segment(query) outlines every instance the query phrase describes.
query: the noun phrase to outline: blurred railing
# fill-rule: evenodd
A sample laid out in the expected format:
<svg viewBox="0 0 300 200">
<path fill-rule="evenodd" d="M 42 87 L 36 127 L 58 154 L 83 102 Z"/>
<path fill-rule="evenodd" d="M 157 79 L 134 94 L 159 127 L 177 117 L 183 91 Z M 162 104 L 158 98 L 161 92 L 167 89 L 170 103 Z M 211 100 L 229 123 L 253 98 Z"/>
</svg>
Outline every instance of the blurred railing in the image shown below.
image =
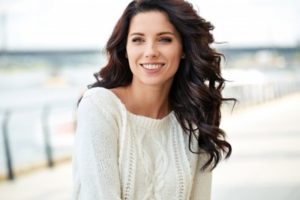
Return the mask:
<svg viewBox="0 0 300 200">
<path fill-rule="evenodd" d="M 0 143 L 1 149 L 0 161 L 2 169 L 0 167 L 0 180 L 6 179 L 11 180 L 15 179 L 16 174 L 26 173 L 34 169 L 41 167 L 53 167 L 57 161 L 69 160 L 71 154 L 76 120 L 75 119 L 76 105 L 69 102 L 59 102 L 61 103 L 46 104 L 41 107 L 36 106 L 26 107 L 19 107 L 16 109 L 10 108 L 0 112 L 2 114 L 1 127 Z M 24 122 L 25 120 L 25 126 L 19 124 L 20 118 L 14 121 L 18 123 L 13 123 L 13 118 L 18 115 L 21 115 Z M 22 128 L 27 126 L 33 133 L 28 133 L 29 131 Z M 21 134 L 16 135 L 16 130 Z M 19 129 L 15 128 L 20 125 Z"/>
<path fill-rule="evenodd" d="M 0 136 L 0 142 L 1 146 L 0 153 L 0 180 L 7 179 L 11 180 L 15 178 L 17 174 L 35 169 L 38 166 L 47 167 L 53 167 L 57 161 L 71 158 L 73 144 L 75 125 L 76 101 L 69 101 L 62 103 L 48 103 L 40 107 L 36 107 L 12 108 L 0 111 L 2 132 Z M 293 92 L 300 91 L 300 70 L 280 70 L 267 72 L 263 71 L 228 70 L 225 74 L 225 78 L 229 81 L 235 79 L 231 82 L 228 82 L 224 91 L 224 97 L 235 97 L 239 102 L 237 108 L 242 108 L 252 105 L 269 101 Z M 19 119 L 12 119 L 18 115 L 21 115 Z M 24 127 L 31 127 L 26 132 Z M 23 124 L 19 124 L 20 120 Z"/>
<path fill-rule="evenodd" d="M 227 84 L 223 92 L 223 97 L 233 97 L 238 100 L 236 109 L 238 109 L 257 104 L 267 102 L 271 100 L 276 99 L 285 95 L 295 92 L 300 91 L 300 69 L 296 69 L 290 70 L 285 69 L 283 70 L 261 71 L 256 70 L 242 71 L 239 70 L 234 72 L 229 70 L 227 73 L 235 73 L 235 81 L 230 81 L 225 84 Z M 232 108 L 225 103 L 225 109 Z M 238 74 L 241 73 L 241 75 Z"/>
</svg>

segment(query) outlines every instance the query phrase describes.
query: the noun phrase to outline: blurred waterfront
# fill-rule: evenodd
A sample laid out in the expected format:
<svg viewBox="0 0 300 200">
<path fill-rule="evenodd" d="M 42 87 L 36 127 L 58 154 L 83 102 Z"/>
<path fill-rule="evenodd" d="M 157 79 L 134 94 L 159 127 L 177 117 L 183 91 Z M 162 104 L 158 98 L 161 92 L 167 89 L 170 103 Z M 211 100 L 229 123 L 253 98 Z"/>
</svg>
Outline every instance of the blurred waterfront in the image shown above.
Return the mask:
<svg viewBox="0 0 300 200">
<path fill-rule="evenodd" d="M 13 190 L 26 190 L 26 185 L 33 184 L 39 180 L 50 181 L 51 185 L 55 184 L 61 195 L 53 196 L 48 199 L 67 199 L 71 184 L 71 169 L 70 162 L 73 146 L 73 142 L 76 118 L 76 103 L 86 86 L 94 81 L 93 73 L 99 70 L 105 61 L 100 51 L 84 51 L 82 52 L 21 52 L 1 53 L 0 58 L 0 120 L 2 127 L 0 134 L 0 191 L 7 200 L 22 199 L 17 196 L 13 197 Z M 272 154 L 274 146 L 270 148 L 261 146 L 259 151 L 252 144 L 267 144 L 267 137 L 276 137 L 278 142 L 273 145 L 278 145 L 283 141 L 280 151 L 284 151 L 279 156 L 290 156 L 289 161 L 298 165 L 297 156 L 300 152 L 298 148 L 300 131 L 296 123 L 287 125 L 294 131 L 285 133 L 283 126 L 287 126 L 277 121 L 271 129 L 266 129 L 259 121 L 280 117 L 278 112 L 261 111 L 257 110 L 258 105 L 264 105 L 264 107 L 276 107 L 275 100 L 300 91 L 300 53 L 299 48 L 274 50 L 266 48 L 262 49 L 251 49 L 220 49 L 227 57 L 227 61 L 223 63 L 223 74 L 227 80 L 224 97 L 236 97 L 239 101 L 232 115 L 230 105 L 225 105 L 223 109 L 224 121 L 223 125 L 233 143 L 234 154 L 230 162 L 222 165 L 216 172 L 216 178 L 213 195 L 214 199 L 258 199 L 271 199 L 269 198 L 259 198 L 260 194 L 265 197 L 269 195 L 272 187 L 266 189 L 268 182 L 260 182 L 261 178 L 250 179 L 242 175 L 244 169 L 249 170 L 244 163 L 245 158 L 249 158 L 246 162 L 256 170 L 266 171 L 268 177 L 272 176 L 272 172 L 268 172 L 268 167 L 276 168 L 281 166 L 269 166 L 269 157 L 277 156 Z M 8 176 L 7 157 L 4 146 L 4 132 L 8 135 L 11 164 L 15 181 L 6 184 Z M 255 198 L 251 198 L 252 194 L 247 193 L 247 188 L 260 187 L 260 184 L 265 184 Z M 298 177 L 294 175 L 294 180 L 285 191 L 298 186 Z M 287 113 L 286 120 L 294 122 L 297 117 L 295 113 Z M 43 195 L 51 190 L 52 186 L 45 184 L 39 195 Z M 45 171 L 49 161 L 49 155 L 54 166 L 49 172 Z M 253 108 L 256 109 L 256 114 L 241 116 Z M 243 192 L 233 196 L 232 191 L 239 187 Z M 27 194 L 29 200 L 37 199 L 34 194 Z M 282 165 L 285 161 L 276 160 L 274 165 Z M 264 169 L 258 169 L 260 162 L 265 162 Z M 285 179 L 284 175 L 274 174 L 276 178 Z M 58 177 L 66 175 L 67 180 L 60 181 Z M 292 105 L 300 107 L 295 101 L 300 101 L 297 97 Z M 291 154 L 284 153 L 286 148 L 290 148 Z M 253 150 L 256 154 L 243 154 Z M 267 161 L 255 160 L 256 156 Z M 51 174 L 58 179 L 47 177 Z M 245 185 L 235 185 L 245 181 Z M 286 107 L 283 102 L 282 113 Z M 64 161 L 70 164 L 59 164 Z M 258 143 L 262 138 L 264 142 Z M 282 170 L 275 173 L 283 173 Z M 248 144 L 248 140 L 253 141 Z M 290 171 L 294 173 L 294 168 Z M 61 183 L 56 185 L 56 181 Z"/>
<path fill-rule="evenodd" d="M 298 92 L 267 103 L 252 106 L 236 112 L 223 118 L 222 127 L 228 132 L 228 138 L 233 146 L 233 153 L 231 158 L 227 161 L 221 162 L 214 172 L 212 190 L 212 200 L 298 200 L 300 197 L 300 174 L 298 173 L 300 166 L 300 127 L 298 124 L 300 109 L 300 92 Z M 18 177 L 16 180 L 7 182 L 0 182 L 0 195 L 1 199 L 10 200 L 65 200 L 70 199 L 72 190 L 71 163 L 59 164 L 55 168 L 38 170 L 29 174 Z"/>
<path fill-rule="evenodd" d="M 65 52 L 50 52 L 37 53 L 28 52 L 18 53 L 17 52 L 0 54 L 0 121 L 1 125 L 0 136 L 0 181 L 5 179 L 8 175 L 7 152 L 4 141 L 5 135 L 7 135 L 8 141 L 7 143 L 10 156 L 10 162 L 15 176 L 26 173 L 38 168 L 45 167 L 49 161 L 50 155 L 50 162 L 57 162 L 69 160 L 72 152 L 73 138 L 74 136 L 76 108 L 77 101 L 81 94 L 86 88 L 85 86 L 93 81 L 93 73 L 99 69 L 102 61 L 100 53 L 92 52 L 71 53 Z"/>
<path fill-rule="evenodd" d="M 102 50 L 115 22 L 121 13 L 123 8 L 129 1 L 67 0 L 0 0 L 0 181 L 0 200 L 61 200 L 70 199 L 72 183 L 71 174 L 71 158 L 76 120 L 76 103 L 88 84 L 95 81 L 93 74 L 98 71 L 106 61 Z M 245 2 L 233 0 L 219 1 L 190 0 L 205 18 L 217 27 L 213 32 L 216 42 L 215 47 L 227 57 L 222 63 L 222 73 L 227 80 L 224 92 L 224 97 L 235 97 L 239 101 L 232 112 L 232 104 L 225 104 L 222 109 L 223 118 L 221 126 L 226 131 L 229 141 L 233 146 L 233 154 L 229 160 L 220 164 L 214 173 L 212 193 L 212 200 L 300 200 L 300 175 L 297 171 L 300 167 L 300 127 L 298 122 L 300 110 L 300 30 L 298 25 L 300 17 L 300 4 L 298 0 L 280 1 L 254 0 Z"/>
</svg>

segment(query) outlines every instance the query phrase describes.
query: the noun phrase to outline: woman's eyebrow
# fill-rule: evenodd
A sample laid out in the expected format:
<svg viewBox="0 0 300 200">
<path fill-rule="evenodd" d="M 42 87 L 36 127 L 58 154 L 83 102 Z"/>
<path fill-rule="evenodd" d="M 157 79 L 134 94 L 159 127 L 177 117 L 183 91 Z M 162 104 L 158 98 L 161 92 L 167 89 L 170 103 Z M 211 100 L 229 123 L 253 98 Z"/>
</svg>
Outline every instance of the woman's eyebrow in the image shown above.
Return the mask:
<svg viewBox="0 0 300 200">
<path fill-rule="evenodd" d="M 156 35 L 160 35 L 158 36 L 168 34 L 174 35 L 176 34 L 170 31 L 163 31 L 165 32 L 160 32 Z M 134 32 L 129 35 L 131 36 L 135 36 L 135 35 L 139 36 L 143 36 L 146 34 L 139 32 Z"/>
<path fill-rule="evenodd" d="M 144 36 L 144 34 L 139 32 L 133 32 L 135 33 L 131 33 L 130 36 L 138 35 L 139 36 Z"/>
<path fill-rule="evenodd" d="M 175 35 L 175 33 L 168 31 L 164 31 L 166 32 L 161 32 L 157 34 L 159 35 L 163 35 L 168 34 Z"/>
</svg>

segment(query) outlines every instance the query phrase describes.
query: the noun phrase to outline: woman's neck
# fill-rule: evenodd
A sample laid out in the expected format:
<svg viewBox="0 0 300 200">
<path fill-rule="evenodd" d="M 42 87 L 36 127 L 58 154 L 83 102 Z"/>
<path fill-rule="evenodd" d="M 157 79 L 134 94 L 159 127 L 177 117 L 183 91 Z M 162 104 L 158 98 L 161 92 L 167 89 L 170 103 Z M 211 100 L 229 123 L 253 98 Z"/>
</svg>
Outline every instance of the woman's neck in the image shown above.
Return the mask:
<svg viewBox="0 0 300 200">
<path fill-rule="evenodd" d="M 170 88 L 168 87 L 141 86 L 133 84 L 122 88 L 117 89 L 113 89 L 113 90 L 125 105 L 128 111 L 138 115 L 146 116 L 152 118 L 160 119 L 168 115 L 171 110 L 169 103 L 169 92 Z"/>
</svg>

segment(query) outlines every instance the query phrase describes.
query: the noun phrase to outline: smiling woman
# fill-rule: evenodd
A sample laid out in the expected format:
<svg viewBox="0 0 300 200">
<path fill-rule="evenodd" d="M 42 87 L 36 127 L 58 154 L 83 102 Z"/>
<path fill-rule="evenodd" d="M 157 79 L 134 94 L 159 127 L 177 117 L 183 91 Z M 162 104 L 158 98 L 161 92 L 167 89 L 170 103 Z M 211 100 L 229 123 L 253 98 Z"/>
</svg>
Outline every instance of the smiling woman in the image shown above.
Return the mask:
<svg viewBox="0 0 300 200">
<path fill-rule="evenodd" d="M 166 87 L 168 91 L 171 86 L 173 78 L 179 66 L 180 59 L 183 55 L 181 40 L 181 36 L 170 22 L 166 14 L 158 11 L 151 11 L 144 13 L 140 13 L 133 17 L 130 24 L 126 49 L 130 68 L 133 74 L 132 84 L 137 85 L 142 83 L 150 85 L 159 85 L 162 87 Z"/>
<path fill-rule="evenodd" d="M 89 87 L 81 99 L 78 110 L 78 121 L 74 159 L 74 199 L 89 200 L 101 199 L 120 200 L 172 199 L 179 200 L 210 200 L 212 170 L 224 156 L 229 158 L 231 151 L 231 146 L 225 139 L 225 132 L 219 128 L 220 120 L 220 107 L 224 99 L 221 94 L 224 82 L 220 70 L 220 54 L 209 46 L 214 41 L 210 31 L 214 28 L 211 24 L 199 16 L 190 3 L 183 0 L 137 0 L 130 3 L 117 23 L 109 40 L 106 47 L 108 58 L 108 64 L 96 75 L 97 81 Z"/>
</svg>

